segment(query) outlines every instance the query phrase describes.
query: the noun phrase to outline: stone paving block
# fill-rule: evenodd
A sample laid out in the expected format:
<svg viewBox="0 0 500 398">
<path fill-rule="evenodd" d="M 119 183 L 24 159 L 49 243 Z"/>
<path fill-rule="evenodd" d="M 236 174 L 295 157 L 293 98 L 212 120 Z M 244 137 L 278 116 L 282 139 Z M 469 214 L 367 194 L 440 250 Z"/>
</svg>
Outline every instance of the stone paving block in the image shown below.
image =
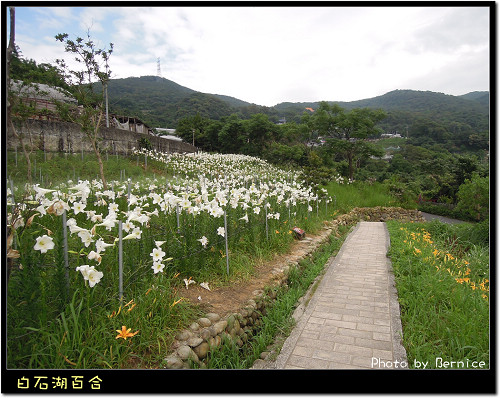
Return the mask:
<svg viewBox="0 0 500 398">
<path fill-rule="evenodd" d="M 364 356 L 353 356 L 351 362 L 354 365 L 364 368 L 372 369 L 373 368 L 372 364 L 373 358 L 372 356 L 368 357 Z"/>
<path fill-rule="evenodd" d="M 291 355 L 287 362 L 287 366 L 292 366 L 304 369 L 328 369 L 331 361 L 324 360 L 317 358 L 308 358 L 300 356 Z"/>
<path fill-rule="evenodd" d="M 377 325 L 373 324 L 369 324 L 358 322 L 356 325 L 356 329 L 361 330 L 376 332 L 383 333 L 390 333 L 390 326 Z"/>
<path fill-rule="evenodd" d="M 331 363 L 328 369 L 344 369 L 348 370 L 355 369 L 365 369 L 362 367 L 351 364 L 335 363 Z"/>
<path fill-rule="evenodd" d="M 353 315 L 342 315 L 342 320 L 345 321 L 355 322 L 359 322 L 367 324 L 374 323 L 374 318 L 370 317 L 364 317 Z"/>
<path fill-rule="evenodd" d="M 372 338 L 372 332 L 352 329 L 338 328 L 337 333 L 337 334 L 342 335 L 355 337 L 368 338 Z"/>
<path fill-rule="evenodd" d="M 315 347 L 307 347 L 299 345 L 296 345 L 292 352 L 292 354 L 296 356 L 307 357 L 311 358 L 315 349 Z"/>
<path fill-rule="evenodd" d="M 311 316 L 309 320 L 310 323 L 323 325 L 325 323 L 325 319 L 320 317 L 312 316 Z"/>
<path fill-rule="evenodd" d="M 348 353 L 352 355 L 367 356 L 372 356 L 372 349 L 369 347 L 364 347 L 356 345 L 347 344 L 339 343 L 335 343 L 334 348 L 335 351 L 341 352 Z"/>
<path fill-rule="evenodd" d="M 357 327 L 357 323 L 338 320 L 325 320 L 325 325 L 330 326 L 346 328 L 351 329 L 356 329 Z"/>
<path fill-rule="evenodd" d="M 372 339 L 356 338 L 355 337 L 355 342 L 354 344 L 358 346 L 372 348 L 383 350 L 392 350 L 392 342 L 390 342 Z"/>
<path fill-rule="evenodd" d="M 321 333 L 318 331 L 315 332 L 311 331 L 303 330 L 300 335 L 301 337 L 313 339 L 319 339 L 319 337 Z"/>
<path fill-rule="evenodd" d="M 355 340 L 355 337 L 347 335 L 342 335 L 338 333 L 321 333 L 318 338 L 318 340 L 322 341 L 326 341 L 342 343 L 347 344 L 354 344 Z"/>
<path fill-rule="evenodd" d="M 349 354 L 338 352 L 333 351 L 319 350 L 320 349 L 316 350 L 315 349 L 314 356 L 312 357 L 334 362 L 341 363 L 349 364 L 351 360 L 351 356 Z"/>
<path fill-rule="evenodd" d="M 392 337 L 390 333 L 383 333 L 373 332 L 373 339 L 376 340 L 386 341 L 390 342 L 392 341 Z"/>
<path fill-rule="evenodd" d="M 303 337 L 301 337 L 296 341 L 296 346 L 305 347 L 316 349 L 320 347 L 325 350 L 333 350 L 334 346 L 334 342 L 330 341 L 322 341 L 315 339 L 311 339 Z M 312 354 L 311 355 L 307 354 L 303 356 L 311 356 Z M 296 354 L 299 355 L 298 351 Z"/>
<path fill-rule="evenodd" d="M 319 318 L 323 318 L 323 320 L 328 319 L 337 320 L 341 320 L 342 318 L 342 314 L 338 314 L 333 312 L 325 312 L 315 311 L 311 314 L 314 316 Z"/>
<path fill-rule="evenodd" d="M 392 360 L 394 359 L 392 349 L 391 351 L 385 350 L 373 349 L 373 357 L 382 359 L 387 360 Z"/>
</svg>

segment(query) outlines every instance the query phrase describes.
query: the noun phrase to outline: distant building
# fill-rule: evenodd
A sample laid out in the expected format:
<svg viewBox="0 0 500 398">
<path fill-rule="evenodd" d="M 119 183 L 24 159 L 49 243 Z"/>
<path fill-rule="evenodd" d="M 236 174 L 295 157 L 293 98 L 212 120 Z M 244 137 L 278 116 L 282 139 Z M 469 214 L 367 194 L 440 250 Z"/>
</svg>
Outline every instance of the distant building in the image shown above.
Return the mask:
<svg viewBox="0 0 500 398">
<path fill-rule="evenodd" d="M 110 126 L 120 129 L 125 130 L 131 131 L 142 134 L 154 134 L 154 130 L 139 119 L 135 117 L 124 116 L 113 114 L 109 114 L 110 122 Z"/>
<path fill-rule="evenodd" d="M 160 135 L 157 137 L 168 140 L 181 142 L 184 141 L 180 137 L 172 135 Z"/>
<path fill-rule="evenodd" d="M 176 129 L 160 128 L 154 128 L 155 132 L 154 135 L 155 135 L 160 138 L 172 141 L 183 142 L 182 138 L 177 136 L 176 133 Z"/>
<path fill-rule="evenodd" d="M 78 102 L 67 92 L 61 88 L 49 86 L 45 84 L 35 83 L 25 85 L 20 81 L 11 81 L 11 91 L 23 101 L 26 105 L 34 107 L 37 110 L 47 110 L 47 112 L 32 116 L 33 119 L 57 119 L 57 112 L 58 110 L 57 103 L 64 103 L 76 107 Z"/>
<path fill-rule="evenodd" d="M 176 129 L 162 128 L 155 128 L 154 131 L 155 129 L 157 133 L 166 133 L 171 135 L 175 135 L 176 131 Z"/>
<path fill-rule="evenodd" d="M 381 138 L 403 138 L 400 133 L 383 133 L 385 134 L 381 134 Z"/>
</svg>

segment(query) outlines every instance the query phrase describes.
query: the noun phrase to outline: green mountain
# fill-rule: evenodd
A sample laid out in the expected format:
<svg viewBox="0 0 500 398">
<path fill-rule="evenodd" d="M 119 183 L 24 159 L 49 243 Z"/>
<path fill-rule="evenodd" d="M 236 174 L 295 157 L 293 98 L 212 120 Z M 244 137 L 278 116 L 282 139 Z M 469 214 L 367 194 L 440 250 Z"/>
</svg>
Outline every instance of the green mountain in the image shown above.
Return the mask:
<svg viewBox="0 0 500 398">
<path fill-rule="evenodd" d="M 273 123 L 283 118 L 287 121 L 300 122 L 301 117 L 307 108 L 317 109 L 319 102 L 302 102 L 296 103 L 284 102 L 271 107 L 267 107 L 249 103 L 230 96 L 201 93 L 178 84 L 167 79 L 154 76 L 144 76 L 111 80 L 108 87 L 109 101 L 111 112 L 139 117 L 152 127 L 162 127 L 175 128 L 180 119 L 198 114 L 204 117 L 216 120 L 235 113 L 242 118 L 247 118 L 256 113 L 265 113 Z M 448 127 L 452 124 L 463 125 L 475 131 L 485 131 L 489 129 L 489 92 L 474 92 L 459 96 L 448 95 L 429 91 L 397 90 L 376 97 L 349 102 L 329 101 L 338 104 L 347 110 L 359 107 L 380 108 L 387 112 L 388 116 L 382 123 L 383 130 L 403 132 L 407 126 L 426 120 Z"/>
<path fill-rule="evenodd" d="M 138 117 L 153 127 L 175 128 L 178 120 L 185 117 L 199 114 L 204 117 L 215 119 L 232 114 L 237 111 L 228 102 L 221 99 L 217 96 L 198 92 L 180 85 L 167 79 L 150 76 L 144 76 L 110 80 L 108 87 L 108 92 L 110 111 L 114 113 Z"/>
<path fill-rule="evenodd" d="M 380 96 L 350 102 L 328 101 L 330 103 L 336 103 L 345 109 L 362 108 L 381 108 L 389 114 L 385 122 L 387 130 L 401 130 L 402 126 L 405 126 L 423 118 L 442 124 L 454 123 L 466 124 L 476 130 L 488 130 L 489 116 L 489 92 L 476 92 L 460 96 L 449 95 L 428 91 L 402 90 L 395 90 Z M 299 112 L 304 113 L 306 106 L 316 110 L 320 102 L 305 103 L 282 103 L 275 106 L 278 111 L 290 117 Z"/>
</svg>

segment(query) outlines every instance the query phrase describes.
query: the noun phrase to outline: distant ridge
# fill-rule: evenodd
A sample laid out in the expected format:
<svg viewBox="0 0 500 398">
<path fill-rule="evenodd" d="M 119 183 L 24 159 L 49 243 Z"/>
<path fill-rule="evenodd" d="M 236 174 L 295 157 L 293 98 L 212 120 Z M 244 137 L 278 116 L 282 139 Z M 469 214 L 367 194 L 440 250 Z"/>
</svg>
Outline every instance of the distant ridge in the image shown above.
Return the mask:
<svg viewBox="0 0 500 398">
<path fill-rule="evenodd" d="M 155 76 L 143 76 L 111 80 L 108 89 L 111 110 L 142 118 L 153 127 L 175 128 L 180 119 L 198 114 L 204 117 L 217 120 L 235 113 L 244 119 L 255 113 L 265 113 L 274 123 L 283 118 L 289 121 L 299 121 L 306 108 L 316 109 L 320 102 L 283 102 L 271 107 L 260 106 L 227 95 L 202 93 L 178 84 L 168 79 Z M 433 92 L 401 89 L 392 91 L 376 97 L 347 102 L 327 100 L 331 103 L 336 103 L 347 110 L 359 107 L 380 108 L 395 115 L 427 117 L 432 120 L 465 123 L 477 129 L 488 129 L 489 101 L 489 91 L 477 91 L 458 96 Z"/>
</svg>

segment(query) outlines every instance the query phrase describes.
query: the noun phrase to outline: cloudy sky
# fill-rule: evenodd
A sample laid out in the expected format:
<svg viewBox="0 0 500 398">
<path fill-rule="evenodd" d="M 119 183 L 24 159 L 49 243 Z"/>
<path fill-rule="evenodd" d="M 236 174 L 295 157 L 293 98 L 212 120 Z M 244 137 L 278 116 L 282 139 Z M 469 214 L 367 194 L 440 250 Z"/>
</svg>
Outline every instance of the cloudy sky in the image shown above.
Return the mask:
<svg viewBox="0 0 500 398">
<path fill-rule="evenodd" d="M 292 2 L 282 7 L 16 7 L 16 41 L 24 57 L 51 64 L 58 58 L 71 59 L 54 37 L 57 33 L 68 33 L 70 38 L 83 37 L 90 31 L 91 37 L 104 48 L 112 41 L 115 48 L 110 60 L 113 79 L 157 74 L 157 58 L 161 58 L 161 76 L 196 91 L 228 95 L 259 105 L 272 106 L 280 102 L 331 101 L 349 101 L 374 97 L 396 89 L 428 90 L 455 95 L 489 90 L 489 33 L 489 7 L 447 7 L 338 7 L 294 7 Z"/>
</svg>

